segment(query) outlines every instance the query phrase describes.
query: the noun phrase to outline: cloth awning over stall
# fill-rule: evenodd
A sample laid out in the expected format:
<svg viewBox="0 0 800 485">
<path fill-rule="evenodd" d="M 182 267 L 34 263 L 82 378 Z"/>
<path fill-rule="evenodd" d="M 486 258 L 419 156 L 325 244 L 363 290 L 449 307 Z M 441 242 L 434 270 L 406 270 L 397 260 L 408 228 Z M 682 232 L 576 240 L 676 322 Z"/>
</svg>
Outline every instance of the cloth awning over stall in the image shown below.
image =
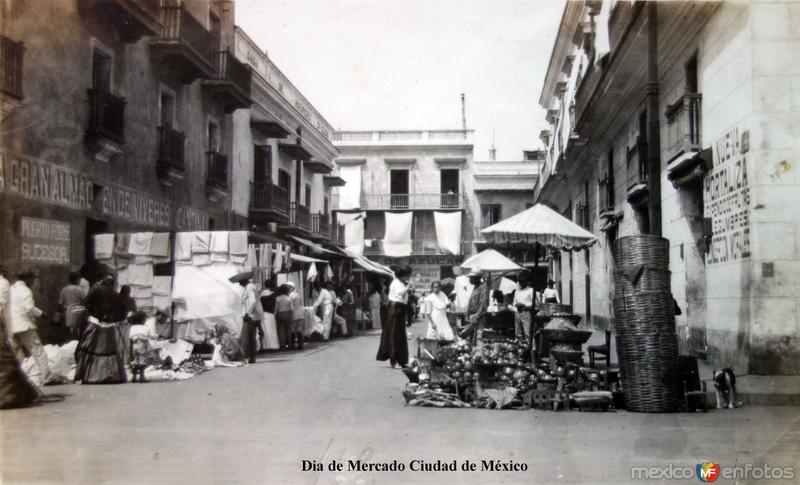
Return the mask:
<svg viewBox="0 0 800 485">
<path fill-rule="evenodd" d="M 461 268 L 472 269 L 478 269 L 489 272 L 508 272 L 525 270 L 520 266 L 510 259 L 493 249 L 487 249 L 469 258 L 461 264 Z"/>
<path fill-rule="evenodd" d="M 353 259 L 353 263 L 365 271 L 376 274 L 379 274 L 390 278 L 394 276 L 394 273 L 387 267 L 351 252 L 347 254 Z"/>
<path fill-rule="evenodd" d="M 306 239 L 299 237 L 293 236 L 289 236 L 293 239 L 299 243 L 307 247 L 316 254 L 328 255 L 332 255 L 339 256 L 336 252 L 329 250 L 318 244 Z"/>
<path fill-rule="evenodd" d="M 317 263 L 328 264 L 328 261 L 297 254 L 293 253 L 289 255 L 291 260 L 303 263 Z"/>
<path fill-rule="evenodd" d="M 482 230 L 481 234 L 485 237 L 488 243 L 503 247 L 517 247 L 538 244 L 555 250 L 577 250 L 587 248 L 596 242 L 597 238 L 590 232 L 542 204 L 537 204 L 533 207 Z"/>
</svg>

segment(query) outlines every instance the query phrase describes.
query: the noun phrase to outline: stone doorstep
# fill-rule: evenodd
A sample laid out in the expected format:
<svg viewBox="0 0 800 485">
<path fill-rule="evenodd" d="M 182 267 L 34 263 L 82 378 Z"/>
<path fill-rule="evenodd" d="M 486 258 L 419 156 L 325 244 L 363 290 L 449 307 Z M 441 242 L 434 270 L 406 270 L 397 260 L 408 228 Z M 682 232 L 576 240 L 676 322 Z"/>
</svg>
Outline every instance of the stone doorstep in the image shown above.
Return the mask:
<svg viewBox="0 0 800 485">
<path fill-rule="evenodd" d="M 744 405 L 773 406 L 782 406 L 791 405 L 800 406 L 800 375 L 737 375 L 736 379 L 738 395 L 738 399 Z M 707 402 L 712 409 L 716 407 L 716 396 L 713 379 L 714 368 L 704 360 L 698 359 L 698 370 L 707 387 Z M 604 344 L 604 337 L 602 331 L 595 331 L 589 341 L 584 346 L 584 350 L 589 345 Z M 613 366 L 618 367 L 618 361 L 614 337 L 612 333 L 611 354 L 611 361 Z M 588 366 L 588 353 L 583 355 Z"/>
</svg>

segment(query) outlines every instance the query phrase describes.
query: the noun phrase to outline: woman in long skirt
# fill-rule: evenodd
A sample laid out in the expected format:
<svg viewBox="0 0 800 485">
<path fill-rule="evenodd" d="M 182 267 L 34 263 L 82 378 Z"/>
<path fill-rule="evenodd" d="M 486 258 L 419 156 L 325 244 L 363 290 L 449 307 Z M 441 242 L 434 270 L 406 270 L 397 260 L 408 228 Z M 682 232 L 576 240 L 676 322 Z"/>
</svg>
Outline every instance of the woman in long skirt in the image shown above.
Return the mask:
<svg viewBox="0 0 800 485">
<path fill-rule="evenodd" d="M 125 343 L 120 330 L 121 322 L 108 323 L 98 321 L 95 317 L 90 317 L 86 328 L 82 335 L 76 350 L 76 370 L 75 381 L 79 380 L 84 384 L 104 384 L 125 383 L 127 379 L 125 368 Z"/>
<path fill-rule="evenodd" d="M 389 289 L 389 309 L 386 321 L 382 327 L 381 342 L 375 360 L 384 361 L 389 360 L 391 367 L 403 367 L 407 365 L 409 356 L 406 332 L 407 303 L 409 287 L 410 268 L 403 268 L 395 272 L 395 278 L 392 282 Z"/>
<path fill-rule="evenodd" d="M 320 286 L 319 294 L 316 300 L 312 306 L 314 312 L 317 312 L 318 308 L 322 309 L 321 317 L 323 330 L 322 334 L 323 340 L 329 340 L 331 333 L 333 321 L 334 303 L 334 298 L 331 283 L 327 283 Z"/>
</svg>

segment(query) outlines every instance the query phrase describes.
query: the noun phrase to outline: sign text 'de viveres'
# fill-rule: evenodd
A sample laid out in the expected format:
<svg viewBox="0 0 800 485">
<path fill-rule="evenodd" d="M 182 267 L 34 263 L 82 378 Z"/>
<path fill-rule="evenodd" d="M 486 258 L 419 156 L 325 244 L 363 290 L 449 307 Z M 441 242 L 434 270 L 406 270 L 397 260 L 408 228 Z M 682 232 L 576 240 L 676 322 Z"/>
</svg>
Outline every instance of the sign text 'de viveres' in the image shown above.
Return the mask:
<svg viewBox="0 0 800 485">
<path fill-rule="evenodd" d="M 735 127 L 718 139 L 713 146 L 713 167 L 704 180 L 704 217 L 711 219 L 712 227 L 711 244 L 705 260 L 710 265 L 746 259 L 750 258 L 750 221 L 749 217 L 750 191 L 748 180 L 746 152 L 746 143 L 741 143 L 747 132 L 741 133 L 739 128 Z"/>
<path fill-rule="evenodd" d="M 20 223 L 21 261 L 30 263 L 60 265 L 70 265 L 70 225 L 60 221 L 22 217 Z"/>
</svg>

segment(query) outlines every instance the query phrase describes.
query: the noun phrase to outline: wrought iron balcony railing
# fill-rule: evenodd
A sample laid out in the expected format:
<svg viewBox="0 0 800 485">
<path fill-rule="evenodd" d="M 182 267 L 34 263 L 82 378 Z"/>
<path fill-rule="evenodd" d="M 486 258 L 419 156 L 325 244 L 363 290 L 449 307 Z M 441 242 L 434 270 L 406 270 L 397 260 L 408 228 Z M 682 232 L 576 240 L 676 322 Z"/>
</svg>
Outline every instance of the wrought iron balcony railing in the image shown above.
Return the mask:
<svg viewBox="0 0 800 485">
<path fill-rule="evenodd" d="M 250 207 L 259 210 L 273 210 L 284 214 L 288 214 L 289 204 L 289 198 L 288 191 L 270 182 L 251 182 L 251 190 Z"/>
<path fill-rule="evenodd" d="M 289 222 L 291 226 L 301 228 L 306 230 L 310 230 L 310 213 L 308 208 L 296 202 L 291 202 L 289 205 Z"/>
<path fill-rule="evenodd" d="M 125 139 L 125 112 L 126 102 L 124 98 L 116 96 L 103 90 L 93 89 L 89 89 L 90 113 L 88 131 L 93 136 L 101 136 L 112 140 L 118 143 L 124 143 Z"/>
</svg>

